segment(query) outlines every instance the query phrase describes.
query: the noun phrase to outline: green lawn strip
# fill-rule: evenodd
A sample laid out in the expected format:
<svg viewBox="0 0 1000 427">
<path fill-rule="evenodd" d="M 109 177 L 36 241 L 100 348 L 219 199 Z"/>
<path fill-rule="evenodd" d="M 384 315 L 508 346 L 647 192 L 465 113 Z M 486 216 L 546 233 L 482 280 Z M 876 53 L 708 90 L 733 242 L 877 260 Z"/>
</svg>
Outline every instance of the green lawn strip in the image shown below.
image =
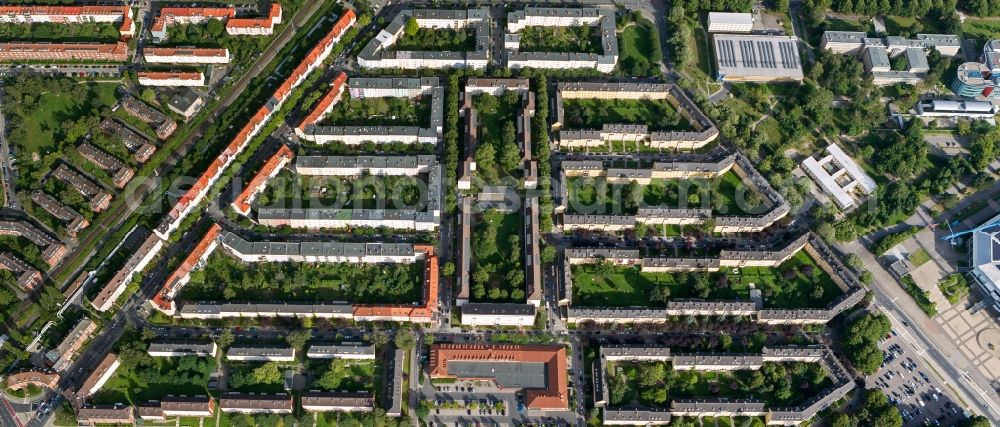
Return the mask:
<svg viewBox="0 0 1000 427">
<path fill-rule="evenodd" d="M 118 41 L 120 37 L 117 24 L 109 23 L 90 22 L 82 23 L 59 23 L 40 22 L 28 24 L 20 24 L 8 23 L 0 24 L 0 41 L 47 41 L 70 42 L 97 42 L 112 43 Z"/>
<path fill-rule="evenodd" d="M 321 120 L 321 125 L 381 126 L 386 125 L 427 127 L 430 120 L 431 108 L 431 96 L 422 96 L 415 98 L 395 97 L 351 98 L 349 94 L 345 94 L 343 99 L 333 107 L 330 113 Z"/>
<path fill-rule="evenodd" d="M 147 357 L 143 361 L 134 367 L 121 366 L 102 388 L 102 389 L 90 399 L 95 403 L 107 404 L 120 403 L 128 403 L 134 405 L 153 400 L 159 400 L 168 395 L 207 395 L 208 376 L 215 370 L 215 360 L 210 358 L 199 358 L 194 356 L 176 357 Z"/>
<path fill-rule="evenodd" d="M 476 174 L 489 184 L 500 184 L 503 177 L 508 175 L 519 176 L 519 169 L 511 170 L 504 170 L 501 162 L 505 149 L 519 149 L 506 143 L 511 142 L 517 145 L 517 141 L 506 141 L 504 133 L 508 124 L 514 125 L 516 123 L 517 113 L 521 105 L 521 97 L 512 91 L 499 96 L 488 94 L 474 95 L 473 104 L 477 111 L 478 123 L 478 146 L 477 151 L 488 144 L 493 147 L 495 154 L 493 162 L 478 162 Z"/>
<path fill-rule="evenodd" d="M 667 100 L 637 99 L 602 99 L 588 98 L 584 99 L 567 99 L 563 102 L 567 129 L 601 129 L 605 123 L 640 124 L 647 125 L 650 131 L 693 130 L 691 125 Z"/>
<path fill-rule="evenodd" d="M 527 26 L 519 32 L 520 38 L 520 52 L 548 52 L 571 53 L 592 53 L 599 54 L 603 52 L 599 27 L 582 25 L 565 27 L 559 26 Z"/>
<path fill-rule="evenodd" d="M 996 39 L 1000 39 L 1000 20 L 994 19 L 987 19 L 967 17 L 962 24 L 962 29 L 964 37 L 981 41 L 986 41 Z"/>
<path fill-rule="evenodd" d="M 401 264 L 378 264 L 326 263 L 268 262 L 245 264 L 220 250 L 210 255 L 205 267 L 191 273 L 191 280 L 182 293 L 183 298 L 189 300 L 291 301 L 348 301 L 352 303 L 412 303 L 420 300 L 423 277 L 423 263 Z"/>
<path fill-rule="evenodd" d="M 765 306 L 771 308 L 815 308 L 824 307 L 842 293 L 833 281 L 806 252 L 801 251 L 777 268 L 757 267 L 747 267 L 739 269 L 724 269 L 718 272 L 676 273 L 652 273 L 639 271 L 638 267 L 616 266 L 607 266 L 603 264 L 576 265 L 572 267 L 573 287 L 573 303 L 577 306 L 664 306 L 666 301 L 653 302 L 656 288 L 665 287 L 669 290 L 669 299 L 698 298 L 716 300 L 749 299 L 750 283 L 760 290 L 765 299 Z M 706 296 L 698 290 L 699 282 L 708 287 Z"/>
<path fill-rule="evenodd" d="M 748 215 L 747 211 L 757 211 L 750 206 L 758 207 L 763 198 L 744 185 L 741 178 L 734 172 L 730 171 L 715 179 L 652 179 L 648 185 L 642 186 L 642 204 L 626 202 L 631 193 L 633 184 L 608 184 L 605 178 L 576 177 L 568 179 L 569 207 L 570 212 L 592 214 L 635 214 L 638 207 L 693 208 L 711 207 L 714 215 L 726 215 L 735 216 Z M 709 199 L 703 200 L 707 192 Z"/>
<path fill-rule="evenodd" d="M 284 379 L 285 371 L 289 369 L 296 369 L 296 365 L 283 362 L 239 362 L 227 361 L 228 377 L 228 390 L 245 393 L 271 394 L 285 392 L 284 385 Z M 261 371 L 266 371 L 268 367 L 277 368 L 278 375 L 262 375 Z"/>
<path fill-rule="evenodd" d="M 931 260 L 931 257 L 927 250 L 921 248 L 916 251 L 912 253 L 908 256 L 908 260 L 916 267 L 920 266 Z"/>
<path fill-rule="evenodd" d="M 419 28 L 415 35 L 403 34 L 390 49 L 396 51 L 443 51 L 460 52 L 475 51 L 475 31 L 469 28 L 456 29 L 440 28 Z"/>
<path fill-rule="evenodd" d="M 360 177 L 312 176 L 299 175 L 286 169 L 270 180 L 255 204 L 265 206 L 289 208 L 294 207 L 308 208 L 373 209 L 421 209 L 426 203 L 426 198 L 421 197 L 421 188 L 426 188 L 427 175 L 412 176 L 389 176 L 367 175 Z"/>
<path fill-rule="evenodd" d="M 660 50 L 658 34 L 650 21 L 642 19 L 628 25 L 618 36 L 620 57 L 619 66 L 622 70 L 632 75 L 652 74 L 660 75 L 659 64 L 662 60 L 662 51 Z"/>
<path fill-rule="evenodd" d="M 907 275 L 900 280 L 902 287 L 909 293 L 921 310 L 930 317 L 937 315 L 936 303 L 930 300 L 929 296 L 929 292 L 925 291 L 919 287 L 909 275 Z"/>
<path fill-rule="evenodd" d="M 758 370 L 740 370 L 724 372 L 711 372 L 691 370 L 674 371 L 669 363 L 610 363 L 607 369 L 610 405 L 614 407 L 627 406 L 665 407 L 671 400 L 681 398 L 700 398 L 717 397 L 734 399 L 747 398 L 763 400 L 768 407 L 793 406 L 806 401 L 831 384 L 827 374 L 818 363 L 781 363 L 767 362 Z"/>
<path fill-rule="evenodd" d="M 938 284 L 938 288 L 950 303 L 955 304 L 968 294 L 970 289 L 967 281 L 963 274 L 958 273 L 949 275 Z"/>
<path fill-rule="evenodd" d="M 472 272 L 472 299 L 478 301 L 509 302 L 524 302 L 524 277 L 522 236 L 524 220 L 520 212 L 506 213 L 490 210 L 482 214 L 475 223 L 475 229 L 473 233 L 473 244 L 474 262 Z"/>
</svg>

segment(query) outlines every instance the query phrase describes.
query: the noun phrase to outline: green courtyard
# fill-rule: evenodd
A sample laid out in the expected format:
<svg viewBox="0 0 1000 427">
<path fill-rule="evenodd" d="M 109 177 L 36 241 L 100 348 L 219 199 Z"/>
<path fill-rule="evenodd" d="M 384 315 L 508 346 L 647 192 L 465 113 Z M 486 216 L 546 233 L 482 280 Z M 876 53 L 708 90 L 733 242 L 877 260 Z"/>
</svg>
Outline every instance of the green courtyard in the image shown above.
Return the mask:
<svg viewBox="0 0 1000 427">
<path fill-rule="evenodd" d="M 478 144 L 474 154 L 477 164 L 476 175 L 490 184 L 499 184 L 502 178 L 508 176 L 519 176 L 520 172 L 522 156 L 518 142 L 515 124 L 518 112 L 521 105 L 521 97 L 516 92 L 508 91 L 499 96 L 488 94 L 477 95 L 473 99 L 473 105 L 478 115 L 478 126 L 477 130 Z"/>
<path fill-rule="evenodd" d="M 349 94 L 344 93 L 343 97 L 319 123 L 321 125 L 338 126 L 410 126 L 427 127 L 430 122 L 431 106 L 431 95 L 426 95 L 412 98 L 396 97 L 351 98 Z"/>
<path fill-rule="evenodd" d="M 117 24 L 95 22 L 66 24 L 60 23 L 39 22 L 30 24 L 0 24 L 0 41 L 47 41 L 70 42 L 116 42 L 120 37 Z"/>
<path fill-rule="evenodd" d="M 220 248 L 210 256 L 204 267 L 191 273 L 191 280 L 184 288 L 181 295 L 186 300 L 274 301 L 303 302 L 344 301 L 355 303 L 403 304 L 416 302 L 421 299 L 424 275 L 422 262 L 407 264 L 304 263 L 298 262 L 277 262 L 243 263 Z"/>
<path fill-rule="evenodd" d="M 339 391 L 358 392 L 367 391 L 376 394 L 381 388 L 381 366 L 378 360 L 361 360 L 334 359 L 330 360 L 309 360 L 309 371 L 314 374 L 315 380 L 312 384 L 312 389 L 328 391 Z"/>
<path fill-rule="evenodd" d="M 419 28 L 415 32 L 402 34 L 391 49 L 399 51 L 440 51 L 465 52 L 475 50 L 476 39 L 474 30 L 470 28 L 455 29 L 437 28 Z"/>
<path fill-rule="evenodd" d="M 122 364 L 99 392 L 91 398 L 91 402 L 101 404 L 126 403 L 134 405 L 153 400 L 158 400 L 168 395 L 186 395 L 191 396 L 208 394 L 207 385 L 211 374 L 216 368 L 216 360 L 212 358 L 202 358 L 194 356 L 176 357 L 150 357 L 145 352 L 145 342 L 141 345 L 119 354 Z"/>
<path fill-rule="evenodd" d="M 640 124 L 647 125 L 650 131 L 678 131 L 693 130 L 692 125 L 666 100 L 638 99 L 606 99 L 585 98 L 581 99 L 563 99 L 565 125 L 563 127 L 567 129 L 601 129 L 605 123 L 634 124 Z"/>
<path fill-rule="evenodd" d="M 472 300 L 480 302 L 525 302 L 525 275 L 523 263 L 523 246 L 522 242 L 523 218 L 520 212 L 510 213 L 489 210 L 480 215 L 476 220 L 472 238 L 473 260 L 471 294 Z"/>
<path fill-rule="evenodd" d="M 520 38 L 520 51 L 525 52 L 589 53 L 599 54 L 603 52 L 600 30 L 597 26 L 579 26 L 527 26 L 519 32 Z"/>
<path fill-rule="evenodd" d="M 804 251 L 799 251 L 792 258 L 775 268 L 761 267 L 725 268 L 717 272 L 701 272 L 659 273 L 641 272 L 637 266 L 617 266 L 607 262 L 572 266 L 573 306 L 606 306 L 615 307 L 648 306 L 662 307 L 672 299 L 698 298 L 712 300 L 748 300 L 751 286 L 761 290 L 766 308 L 817 308 L 824 307 L 843 293 L 830 276 Z"/>
<path fill-rule="evenodd" d="M 635 214 L 639 207 L 695 208 L 711 208 L 713 215 L 741 216 L 752 213 L 761 214 L 764 199 L 760 194 L 744 185 L 740 177 L 734 172 L 730 171 L 713 179 L 652 179 L 648 185 L 640 185 L 635 182 L 626 184 L 608 183 L 606 178 L 577 177 L 568 179 L 569 207 L 570 213 L 591 214 L 605 213 L 610 214 Z"/>
<path fill-rule="evenodd" d="M 413 209 L 422 210 L 426 203 L 427 175 L 409 176 L 387 176 L 365 175 L 360 177 L 348 176 L 308 176 L 296 174 L 286 169 L 270 180 L 256 202 L 258 206 L 281 207 L 360 209 Z"/>
<path fill-rule="evenodd" d="M 783 407 L 796 406 L 813 397 L 831 384 L 825 372 L 819 364 L 802 362 L 790 363 L 765 362 L 759 370 L 741 370 L 729 372 L 675 371 L 669 363 L 655 363 L 609 363 L 607 371 L 609 394 L 609 406 L 614 407 L 630 406 L 667 407 L 672 399 L 685 398 L 704 398 L 713 397 L 737 399 L 759 399 L 764 401 L 767 407 Z"/>
</svg>

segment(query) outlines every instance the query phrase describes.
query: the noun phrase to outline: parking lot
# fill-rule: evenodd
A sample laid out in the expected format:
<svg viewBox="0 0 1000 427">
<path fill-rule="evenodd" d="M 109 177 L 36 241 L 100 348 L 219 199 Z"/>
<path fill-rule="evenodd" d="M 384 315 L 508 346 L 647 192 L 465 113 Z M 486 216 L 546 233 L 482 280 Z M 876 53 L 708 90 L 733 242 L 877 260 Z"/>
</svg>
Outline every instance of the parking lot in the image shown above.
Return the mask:
<svg viewBox="0 0 1000 427">
<path fill-rule="evenodd" d="M 948 426 L 955 425 L 966 418 L 962 408 L 953 402 L 952 398 L 944 393 L 941 383 L 916 355 L 913 350 L 893 332 L 878 345 L 883 352 L 883 364 L 877 373 L 866 378 L 867 387 L 879 387 L 899 409 L 904 419 L 904 426 L 914 426 L 933 425 Z"/>
</svg>

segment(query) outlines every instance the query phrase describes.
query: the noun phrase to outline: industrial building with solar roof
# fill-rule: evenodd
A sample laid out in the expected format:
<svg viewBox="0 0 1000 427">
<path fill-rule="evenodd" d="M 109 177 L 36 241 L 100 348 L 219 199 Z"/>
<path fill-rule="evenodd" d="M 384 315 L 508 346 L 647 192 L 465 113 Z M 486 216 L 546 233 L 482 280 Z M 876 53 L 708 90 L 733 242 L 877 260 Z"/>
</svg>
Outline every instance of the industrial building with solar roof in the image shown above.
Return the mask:
<svg viewBox="0 0 1000 427">
<path fill-rule="evenodd" d="M 743 34 L 715 34 L 714 44 L 716 63 L 716 78 L 720 81 L 770 82 L 775 81 L 801 81 L 804 77 L 796 38 L 787 36 L 748 35 Z"/>
</svg>

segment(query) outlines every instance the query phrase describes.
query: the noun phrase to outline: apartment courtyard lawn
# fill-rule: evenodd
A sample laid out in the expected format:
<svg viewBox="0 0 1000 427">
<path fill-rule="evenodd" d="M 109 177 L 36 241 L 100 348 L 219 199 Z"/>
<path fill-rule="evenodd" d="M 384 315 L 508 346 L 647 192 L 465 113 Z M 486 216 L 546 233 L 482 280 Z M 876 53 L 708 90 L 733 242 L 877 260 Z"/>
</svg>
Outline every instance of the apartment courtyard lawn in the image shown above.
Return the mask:
<svg viewBox="0 0 1000 427">
<path fill-rule="evenodd" d="M 343 97 L 319 123 L 319 125 L 370 126 L 410 126 L 427 127 L 430 122 L 431 106 L 431 95 L 424 95 L 412 98 L 397 97 L 352 98 L 346 92 Z"/>
<path fill-rule="evenodd" d="M 660 46 L 659 34 L 651 22 L 643 18 L 639 20 L 628 23 L 618 38 L 620 56 L 619 61 L 619 67 L 626 75 L 639 76 L 657 76 L 661 73 L 659 67 L 662 60 L 662 53 Z"/>
<path fill-rule="evenodd" d="M 225 249 L 220 248 L 210 256 L 204 267 L 191 273 L 191 280 L 184 288 L 181 295 L 185 300 L 236 301 L 269 301 L 306 302 L 347 301 L 353 303 L 412 303 L 421 300 L 424 274 L 422 262 L 407 264 L 304 263 L 294 262 L 276 262 L 244 263 L 228 254 Z"/>
<path fill-rule="evenodd" d="M 648 185 L 642 186 L 636 183 L 622 184 L 608 184 L 605 178 L 576 177 L 568 179 L 569 209 L 572 213 L 589 214 L 635 214 L 639 207 L 692 208 L 690 209 L 711 208 L 713 216 L 724 215 L 737 216 L 763 213 L 763 197 L 755 191 L 744 185 L 741 179 L 735 172 L 729 171 L 721 176 L 711 179 L 653 179 Z"/>
<path fill-rule="evenodd" d="M 226 361 L 226 368 L 228 372 L 227 379 L 227 390 L 248 393 L 267 393 L 271 394 L 285 392 L 284 383 L 285 371 L 289 369 L 297 370 L 297 364 L 290 362 L 285 363 L 271 362 L 238 362 Z"/>
<path fill-rule="evenodd" d="M 521 212 L 505 213 L 493 210 L 488 210 L 476 218 L 472 239 L 473 259 L 471 294 L 472 300 L 479 302 L 524 302 L 526 297 L 525 292 L 525 274 L 523 262 L 523 248 L 522 237 L 524 224 Z"/>
<path fill-rule="evenodd" d="M 357 392 L 366 391 L 375 393 L 381 390 L 381 364 L 377 360 L 352 360 L 344 359 L 322 360 L 309 360 L 309 370 L 313 375 L 315 379 L 311 386 L 312 389 L 328 391 L 342 391 Z"/>
<path fill-rule="evenodd" d="M 818 363 L 783 363 L 765 362 L 759 370 L 743 370 L 728 372 L 674 371 L 669 363 L 625 363 L 610 363 L 607 370 L 609 393 L 609 407 L 631 406 L 666 407 L 671 400 L 681 398 L 751 398 L 763 400 L 768 407 L 782 407 L 799 405 L 832 384 L 823 368 Z"/>
<path fill-rule="evenodd" d="M 553 26 L 549 27 L 543 26 L 527 26 L 519 32 L 520 38 L 520 44 L 519 51 L 526 52 L 588 53 L 603 54 L 600 31 L 597 26 Z"/>
<path fill-rule="evenodd" d="M 766 308 L 823 308 L 842 293 L 835 283 L 815 262 L 805 251 L 799 251 L 790 259 L 776 268 L 759 267 L 725 268 L 718 272 L 670 273 L 641 272 L 638 266 L 616 266 L 609 263 L 585 264 L 572 266 L 573 306 L 603 306 L 618 307 L 645 306 L 662 307 L 671 299 L 699 298 L 710 300 L 748 300 L 751 286 L 761 290 Z"/>
<path fill-rule="evenodd" d="M 517 92 L 508 91 L 501 95 L 481 94 L 473 97 L 473 105 L 477 112 L 478 122 L 477 133 L 478 139 L 477 148 L 474 154 L 477 164 L 476 174 L 488 184 L 499 184 L 502 177 L 511 176 L 520 176 L 521 161 L 522 157 L 516 131 L 516 122 L 518 111 L 521 105 L 521 97 Z"/>
<path fill-rule="evenodd" d="M 139 352 L 135 360 L 123 363 L 98 393 L 90 399 L 92 403 L 103 404 L 125 403 L 134 405 L 153 400 L 159 400 L 168 395 L 208 395 L 207 385 L 211 374 L 216 368 L 216 359 L 192 356 L 178 357 L 152 357 Z"/>
<path fill-rule="evenodd" d="M 315 176 L 298 175 L 286 169 L 270 180 L 256 202 L 258 206 L 281 207 L 360 209 L 406 209 L 423 210 L 426 204 L 427 174 L 415 176 L 386 176 L 366 175 L 361 177 Z"/>
<path fill-rule="evenodd" d="M 476 43 L 475 31 L 470 28 L 455 29 L 437 28 L 419 28 L 414 35 L 404 33 L 390 49 L 398 51 L 442 51 L 461 52 L 474 51 Z"/>
<path fill-rule="evenodd" d="M 116 42 L 121 37 L 116 24 L 107 23 L 75 23 L 71 24 L 39 22 L 30 24 L 0 24 L 0 41 L 45 41 L 56 40 L 60 42 Z"/>
<path fill-rule="evenodd" d="M 565 123 L 564 128 L 571 129 L 601 129 L 604 123 L 637 124 L 647 125 L 650 131 L 674 131 L 693 130 L 692 125 L 666 100 L 599 99 L 593 98 L 563 100 Z"/>
</svg>

